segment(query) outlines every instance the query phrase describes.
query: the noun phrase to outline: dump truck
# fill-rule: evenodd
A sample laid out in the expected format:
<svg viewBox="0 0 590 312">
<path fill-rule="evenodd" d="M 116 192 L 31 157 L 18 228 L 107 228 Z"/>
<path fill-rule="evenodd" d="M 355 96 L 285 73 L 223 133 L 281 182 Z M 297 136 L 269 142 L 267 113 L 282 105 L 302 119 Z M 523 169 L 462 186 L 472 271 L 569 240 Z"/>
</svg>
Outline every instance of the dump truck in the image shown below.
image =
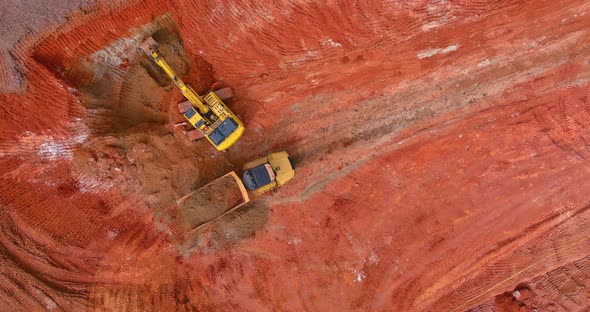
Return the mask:
<svg viewBox="0 0 590 312">
<path fill-rule="evenodd" d="M 294 168 L 290 157 L 286 151 L 280 151 L 260 158 L 245 164 L 242 179 L 233 171 L 180 198 L 177 203 L 183 215 L 189 230 L 195 231 L 206 226 L 248 203 L 250 199 L 248 193 L 250 191 L 255 194 L 260 194 L 278 188 L 294 178 Z"/>
<path fill-rule="evenodd" d="M 190 104 L 189 106 L 181 105 L 178 107 L 185 107 L 184 111 L 181 112 L 188 123 L 198 131 L 219 151 L 225 150 L 234 144 L 242 135 L 245 130 L 243 123 L 238 118 L 225 104 L 218 94 L 212 91 L 202 97 L 183 81 L 169 65 L 158 50 L 159 44 L 150 36 L 138 47 L 159 66 L 176 85 Z"/>
</svg>

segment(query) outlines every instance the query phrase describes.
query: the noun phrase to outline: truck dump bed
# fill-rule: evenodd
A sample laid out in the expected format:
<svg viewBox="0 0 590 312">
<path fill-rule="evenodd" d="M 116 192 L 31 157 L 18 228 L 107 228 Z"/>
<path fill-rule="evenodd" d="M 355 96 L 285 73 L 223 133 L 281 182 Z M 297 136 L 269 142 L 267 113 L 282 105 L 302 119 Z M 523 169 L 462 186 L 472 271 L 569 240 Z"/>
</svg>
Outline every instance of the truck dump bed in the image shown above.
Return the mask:
<svg viewBox="0 0 590 312">
<path fill-rule="evenodd" d="M 249 202 L 249 198 L 245 188 L 242 182 L 234 171 L 223 176 L 188 194 L 178 200 L 177 203 L 190 230 L 196 230 L 205 226 L 215 220 Z"/>
</svg>

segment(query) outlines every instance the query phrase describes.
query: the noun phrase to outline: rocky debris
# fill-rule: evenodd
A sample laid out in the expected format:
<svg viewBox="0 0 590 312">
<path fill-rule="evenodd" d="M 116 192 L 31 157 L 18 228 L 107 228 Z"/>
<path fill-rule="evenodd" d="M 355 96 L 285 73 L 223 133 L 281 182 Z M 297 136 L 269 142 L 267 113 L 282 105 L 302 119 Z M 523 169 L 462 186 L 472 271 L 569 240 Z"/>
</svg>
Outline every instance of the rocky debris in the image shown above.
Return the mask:
<svg viewBox="0 0 590 312">
<path fill-rule="evenodd" d="M 515 300 L 522 302 L 532 297 L 533 295 L 533 293 L 527 288 L 520 288 L 515 290 L 514 290 L 512 294 Z"/>
</svg>

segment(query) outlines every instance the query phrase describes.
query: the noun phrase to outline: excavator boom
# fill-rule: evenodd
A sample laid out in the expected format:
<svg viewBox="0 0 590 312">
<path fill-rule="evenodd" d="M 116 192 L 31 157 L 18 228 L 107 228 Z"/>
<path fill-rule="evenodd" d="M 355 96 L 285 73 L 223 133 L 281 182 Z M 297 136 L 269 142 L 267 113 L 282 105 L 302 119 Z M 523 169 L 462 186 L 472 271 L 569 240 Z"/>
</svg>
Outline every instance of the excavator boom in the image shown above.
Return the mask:
<svg viewBox="0 0 590 312">
<path fill-rule="evenodd" d="M 150 49 L 150 53 L 152 58 L 157 65 L 161 67 L 164 71 L 172 80 L 177 86 L 183 94 L 193 105 L 197 107 L 202 114 L 205 114 L 209 112 L 209 108 L 204 104 L 202 98 L 187 85 L 178 76 L 165 60 L 158 52 L 157 49 Z"/>
</svg>

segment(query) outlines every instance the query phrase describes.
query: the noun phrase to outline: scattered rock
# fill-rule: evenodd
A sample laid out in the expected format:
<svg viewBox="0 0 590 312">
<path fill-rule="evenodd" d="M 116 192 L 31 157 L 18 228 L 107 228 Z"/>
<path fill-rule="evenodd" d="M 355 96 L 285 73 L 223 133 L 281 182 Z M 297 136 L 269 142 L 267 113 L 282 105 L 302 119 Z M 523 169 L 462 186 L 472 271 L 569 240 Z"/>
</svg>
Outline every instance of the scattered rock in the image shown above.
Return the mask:
<svg viewBox="0 0 590 312">
<path fill-rule="evenodd" d="M 515 300 L 519 301 L 523 301 L 528 299 L 532 297 L 533 294 L 530 289 L 529 289 L 525 287 L 521 288 L 517 288 L 516 290 L 514 290 L 512 294 Z"/>
<path fill-rule="evenodd" d="M 223 82 L 219 81 L 215 81 L 215 82 L 211 84 L 210 89 L 212 91 L 214 91 L 222 88 L 223 86 Z"/>
</svg>

